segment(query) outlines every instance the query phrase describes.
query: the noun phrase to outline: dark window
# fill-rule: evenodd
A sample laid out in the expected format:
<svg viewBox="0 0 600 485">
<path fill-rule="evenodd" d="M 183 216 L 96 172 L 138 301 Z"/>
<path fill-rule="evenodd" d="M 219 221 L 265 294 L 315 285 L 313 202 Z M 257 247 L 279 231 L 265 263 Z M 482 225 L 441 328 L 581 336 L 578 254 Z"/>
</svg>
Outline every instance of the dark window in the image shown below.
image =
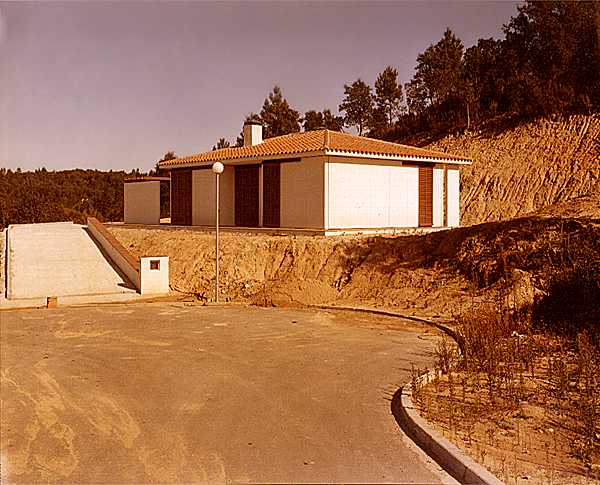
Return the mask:
<svg viewBox="0 0 600 485">
<path fill-rule="evenodd" d="M 171 171 L 171 225 L 192 225 L 192 169 L 181 169 Z"/>
<path fill-rule="evenodd" d="M 243 227 L 259 227 L 259 165 L 240 165 L 235 167 L 235 225 Z"/>
<path fill-rule="evenodd" d="M 281 165 L 277 162 L 265 162 L 263 165 L 263 227 L 280 227 L 280 198 L 281 186 L 280 179 Z"/>
<path fill-rule="evenodd" d="M 431 227 L 433 224 L 433 166 L 419 166 L 418 185 L 418 201 L 419 223 L 419 227 Z"/>
</svg>

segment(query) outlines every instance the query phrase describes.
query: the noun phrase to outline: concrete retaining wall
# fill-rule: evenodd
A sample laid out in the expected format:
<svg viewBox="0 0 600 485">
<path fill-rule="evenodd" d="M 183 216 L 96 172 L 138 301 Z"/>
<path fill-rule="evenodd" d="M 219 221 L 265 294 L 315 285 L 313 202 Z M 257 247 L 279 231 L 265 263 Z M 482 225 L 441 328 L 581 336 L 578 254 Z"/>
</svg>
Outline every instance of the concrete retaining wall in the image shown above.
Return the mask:
<svg viewBox="0 0 600 485">
<path fill-rule="evenodd" d="M 119 242 L 107 230 L 96 218 L 88 218 L 88 230 L 93 237 L 101 246 L 111 259 L 136 287 L 141 294 L 163 294 L 169 292 L 169 257 L 152 257 L 136 258 Z"/>
<path fill-rule="evenodd" d="M 5 244 L 6 246 L 3 252 L 5 257 L 4 265 L 5 289 L 6 287 L 5 294 L 7 299 L 13 298 L 13 291 L 11 273 L 11 257 L 10 236 L 11 228 L 12 227 L 8 226 L 5 231 Z"/>
<path fill-rule="evenodd" d="M 138 289 L 140 288 L 139 265 L 139 261 L 116 240 L 96 218 L 88 218 L 87 222 L 87 226 L 90 233 L 117 266 Z"/>
</svg>

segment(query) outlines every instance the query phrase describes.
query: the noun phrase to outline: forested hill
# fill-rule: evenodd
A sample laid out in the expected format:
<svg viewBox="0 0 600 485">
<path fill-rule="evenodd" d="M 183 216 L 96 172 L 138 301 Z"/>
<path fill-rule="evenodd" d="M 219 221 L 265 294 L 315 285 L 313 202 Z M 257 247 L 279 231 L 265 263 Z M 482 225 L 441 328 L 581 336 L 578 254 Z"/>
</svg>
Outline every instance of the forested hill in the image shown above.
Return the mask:
<svg viewBox="0 0 600 485">
<path fill-rule="evenodd" d="M 12 171 L 0 167 L 0 229 L 10 224 L 61 221 L 73 221 L 82 224 L 89 215 L 104 221 L 118 221 L 123 219 L 123 182 L 124 172 L 120 171 L 75 170 L 57 171 L 49 171 L 42 169 L 31 172 Z"/>
</svg>

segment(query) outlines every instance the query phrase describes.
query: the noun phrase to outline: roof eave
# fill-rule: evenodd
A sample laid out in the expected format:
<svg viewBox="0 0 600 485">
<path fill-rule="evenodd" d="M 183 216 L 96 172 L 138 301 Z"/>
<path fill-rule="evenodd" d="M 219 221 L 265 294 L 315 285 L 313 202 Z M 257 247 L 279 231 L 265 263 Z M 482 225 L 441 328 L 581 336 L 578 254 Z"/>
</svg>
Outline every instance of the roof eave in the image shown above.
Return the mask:
<svg viewBox="0 0 600 485">
<path fill-rule="evenodd" d="M 333 149 L 325 149 L 306 152 L 297 152 L 273 155 L 259 155 L 250 157 L 236 158 L 221 158 L 209 161 L 190 161 L 181 163 L 167 164 L 163 165 L 159 164 L 159 167 L 165 169 L 172 169 L 196 167 L 207 167 L 218 161 L 228 165 L 239 165 L 274 160 L 280 160 L 298 157 L 306 158 L 318 156 L 328 156 L 388 160 L 393 160 L 407 162 L 443 163 L 461 165 L 471 165 L 473 160 L 448 157 L 437 157 L 415 156 L 369 153 L 337 150 Z"/>
<path fill-rule="evenodd" d="M 191 161 L 163 166 L 160 168 L 171 169 L 193 167 L 203 167 L 210 166 L 217 161 L 227 165 L 240 165 L 259 162 L 275 160 L 282 160 L 299 157 L 306 158 L 325 155 L 325 150 L 315 150 L 317 151 L 288 153 L 273 155 L 259 155 L 251 157 L 237 158 L 226 158 L 209 161 Z"/>
<path fill-rule="evenodd" d="M 416 156 L 400 155 L 382 154 L 358 152 L 335 150 L 329 149 L 324 152 L 328 156 L 348 157 L 357 158 L 392 160 L 411 162 L 445 163 L 461 165 L 471 165 L 473 160 L 467 159 L 461 159 L 449 157 L 434 157 Z"/>
</svg>

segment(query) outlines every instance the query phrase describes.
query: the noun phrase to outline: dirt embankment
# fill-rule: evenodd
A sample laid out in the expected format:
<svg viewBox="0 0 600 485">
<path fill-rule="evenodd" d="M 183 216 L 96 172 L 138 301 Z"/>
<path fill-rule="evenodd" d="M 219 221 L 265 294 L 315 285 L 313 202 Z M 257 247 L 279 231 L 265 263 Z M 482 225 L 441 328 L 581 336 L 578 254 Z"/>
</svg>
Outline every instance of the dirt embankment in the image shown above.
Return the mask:
<svg viewBox="0 0 600 485">
<path fill-rule="evenodd" d="M 502 131 L 489 130 L 457 136 L 448 136 L 428 146 L 430 148 L 472 157 L 474 164 L 461 170 L 461 223 L 465 225 L 512 218 L 536 211 L 547 205 L 564 202 L 578 197 L 600 193 L 600 114 L 588 116 L 580 115 L 557 121 L 546 119 L 524 124 Z M 596 216 L 600 217 L 600 208 L 596 205 Z"/>
<path fill-rule="evenodd" d="M 594 220 L 544 217 L 528 217 L 504 222 L 489 223 L 419 236 L 399 237 L 317 237 L 223 234 L 221 246 L 221 280 L 224 297 L 236 301 L 279 306 L 313 304 L 329 304 L 368 305 L 396 309 L 410 313 L 451 316 L 460 312 L 464 306 L 509 290 L 513 302 L 525 304 L 535 295 L 553 266 L 560 264 L 557 249 L 567 244 L 574 247 L 591 246 L 600 260 L 600 229 Z M 173 288 L 206 299 L 212 299 L 214 280 L 214 235 L 194 230 L 145 230 L 114 226 L 109 229 L 125 246 L 138 255 L 166 255 L 170 257 L 170 280 Z"/>
<path fill-rule="evenodd" d="M 266 305 L 331 304 L 373 305 L 422 314 L 456 314 L 465 305 L 496 292 L 513 291 L 512 300 L 526 300 L 537 294 L 558 247 L 581 236 L 588 241 L 590 232 L 599 232 L 593 220 L 600 220 L 600 116 L 574 116 L 562 121 L 541 120 L 502 131 L 447 137 L 433 144 L 433 148 L 470 156 L 474 159 L 473 166 L 462 169 L 462 225 L 488 223 L 422 236 L 396 237 L 323 237 L 223 234 L 221 260 L 223 293 L 226 299 Z M 110 229 L 124 245 L 139 255 L 168 255 L 170 259 L 171 285 L 175 289 L 209 299 L 213 297 L 214 271 L 213 235 L 195 230 L 145 230 L 114 226 Z M 526 218 L 506 220 L 527 213 Z"/>
<path fill-rule="evenodd" d="M 419 243 L 419 237 L 391 238 L 372 238 L 245 235 L 224 233 L 221 237 L 221 284 L 225 298 L 264 305 L 286 306 L 291 305 L 341 303 L 374 303 L 409 310 L 414 310 L 450 311 L 444 304 L 458 295 L 463 295 L 468 287 L 468 281 L 454 275 L 447 275 L 436 266 L 429 264 L 427 247 Z M 214 275 L 214 235 L 192 230 L 150 230 L 113 227 L 109 230 L 129 249 L 139 255 L 168 255 L 170 259 L 170 281 L 174 289 L 195 294 L 202 298 L 211 299 L 213 295 Z"/>
</svg>

